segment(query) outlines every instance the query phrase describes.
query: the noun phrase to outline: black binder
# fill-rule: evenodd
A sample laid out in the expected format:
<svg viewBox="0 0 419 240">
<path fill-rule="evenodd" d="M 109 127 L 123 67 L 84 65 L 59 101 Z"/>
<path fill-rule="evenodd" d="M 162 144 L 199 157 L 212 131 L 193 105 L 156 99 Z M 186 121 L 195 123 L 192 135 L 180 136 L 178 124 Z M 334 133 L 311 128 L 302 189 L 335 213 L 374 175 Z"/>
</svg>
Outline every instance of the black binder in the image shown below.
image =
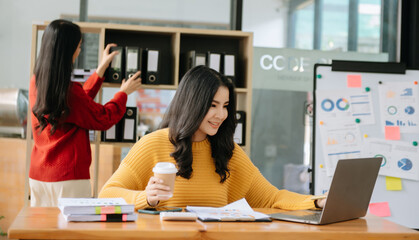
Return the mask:
<svg viewBox="0 0 419 240">
<path fill-rule="evenodd" d="M 245 145 L 245 141 L 246 123 L 246 112 L 242 111 L 238 111 L 236 112 L 237 124 L 234 135 L 234 140 L 239 146 Z"/>
<path fill-rule="evenodd" d="M 116 124 L 112 126 L 112 127 L 105 131 L 102 131 L 101 136 L 101 141 L 104 142 L 117 142 L 119 141 L 118 134 L 118 124 Z"/>
<path fill-rule="evenodd" d="M 120 130 L 121 141 L 124 142 L 133 142 L 135 143 L 137 139 L 137 108 L 135 107 L 126 107 L 126 112 L 124 116 L 120 122 L 120 126 L 121 132 Z"/>
<path fill-rule="evenodd" d="M 186 71 L 187 71 L 196 66 L 202 65 L 206 66 L 206 54 L 204 53 L 199 53 L 194 50 L 190 50 L 192 51 L 188 51 L 186 55 L 186 66 L 187 64 Z"/>
<path fill-rule="evenodd" d="M 142 53 L 142 49 L 138 47 L 132 46 L 126 46 L 125 49 L 125 76 L 126 80 L 127 80 L 133 76 L 137 71 L 141 70 Z"/>
<path fill-rule="evenodd" d="M 221 54 L 212 52 L 207 52 L 207 67 L 214 69 L 215 71 L 220 72 L 221 68 Z"/>
<path fill-rule="evenodd" d="M 117 51 L 120 53 L 116 55 L 110 65 L 108 69 L 108 71 L 107 75 L 105 79 L 106 82 L 117 83 L 121 83 L 124 76 L 123 69 L 124 71 L 123 64 L 123 56 L 124 54 L 123 47 L 119 46 L 115 47 L 111 47 L 110 52 Z"/>
<path fill-rule="evenodd" d="M 235 69 L 235 55 L 229 54 L 223 54 L 222 56 L 221 67 L 222 73 L 229 79 L 237 86 L 236 80 L 235 77 L 236 70 Z"/>
<path fill-rule="evenodd" d="M 106 131 L 102 131 L 101 141 L 106 142 L 136 142 L 137 138 L 137 107 L 126 107 L 126 111 L 122 119 L 116 124 Z"/>
<path fill-rule="evenodd" d="M 161 84 L 161 81 L 158 75 L 159 67 L 159 52 L 160 51 L 156 50 L 145 49 L 143 52 L 143 68 L 142 68 L 145 72 L 143 80 L 143 83 L 148 84 Z"/>
</svg>

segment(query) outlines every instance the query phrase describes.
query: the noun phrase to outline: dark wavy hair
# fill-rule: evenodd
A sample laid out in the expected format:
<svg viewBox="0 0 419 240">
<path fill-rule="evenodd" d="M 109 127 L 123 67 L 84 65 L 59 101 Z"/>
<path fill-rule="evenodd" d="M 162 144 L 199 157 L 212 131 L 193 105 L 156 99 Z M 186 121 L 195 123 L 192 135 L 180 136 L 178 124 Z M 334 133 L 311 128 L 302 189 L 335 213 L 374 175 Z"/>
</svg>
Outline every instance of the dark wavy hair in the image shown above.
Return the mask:
<svg viewBox="0 0 419 240">
<path fill-rule="evenodd" d="M 214 97 L 216 93 L 221 86 L 227 87 L 229 91 L 229 103 L 227 107 L 228 115 L 214 136 L 208 136 L 216 169 L 216 173 L 220 175 L 220 182 L 223 183 L 229 176 L 228 163 L 233 154 L 234 144 L 233 137 L 236 125 L 236 97 L 234 84 L 228 79 L 219 73 L 205 66 L 197 66 L 188 71 L 181 80 L 179 86 L 166 114 L 160 126 L 162 128 L 169 128 L 169 138 L 175 149 L 171 155 L 176 160 L 179 170 L 177 174 L 189 180 L 192 174 L 192 137 L 199 128 L 211 105 Z"/>
<path fill-rule="evenodd" d="M 66 20 L 57 19 L 51 22 L 46 28 L 43 35 L 39 55 L 35 64 L 34 73 L 36 81 L 37 97 L 32 112 L 38 120 L 40 124 L 35 128 L 40 128 L 42 132 L 49 123 L 51 126 L 50 134 L 54 134 L 61 118 L 66 116 L 69 112 L 68 103 L 68 95 L 71 78 L 71 74 L 73 69 L 73 56 L 81 39 L 81 31 L 78 25 Z"/>
</svg>

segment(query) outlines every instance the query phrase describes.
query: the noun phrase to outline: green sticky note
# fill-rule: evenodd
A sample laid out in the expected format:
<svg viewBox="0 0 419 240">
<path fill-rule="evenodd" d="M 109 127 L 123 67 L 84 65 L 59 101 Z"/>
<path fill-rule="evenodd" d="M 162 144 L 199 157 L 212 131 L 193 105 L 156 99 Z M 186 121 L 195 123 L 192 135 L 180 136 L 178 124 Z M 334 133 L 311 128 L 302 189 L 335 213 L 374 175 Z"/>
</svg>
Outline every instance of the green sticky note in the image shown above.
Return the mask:
<svg viewBox="0 0 419 240">
<path fill-rule="evenodd" d="M 400 178 L 386 176 L 386 189 L 389 191 L 398 191 L 402 190 L 402 183 Z"/>
<path fill-rule="evenodd" d="M 115 213 L 117 214 L 121 214 L 121 207 L 119 206 L 115 206 Z"/>
<path fill-rule="evenodd" d="M 101 207 L 100 206 L 96 206 L 95 209 L 95 214 L 101 214 Z"/>
</svg>

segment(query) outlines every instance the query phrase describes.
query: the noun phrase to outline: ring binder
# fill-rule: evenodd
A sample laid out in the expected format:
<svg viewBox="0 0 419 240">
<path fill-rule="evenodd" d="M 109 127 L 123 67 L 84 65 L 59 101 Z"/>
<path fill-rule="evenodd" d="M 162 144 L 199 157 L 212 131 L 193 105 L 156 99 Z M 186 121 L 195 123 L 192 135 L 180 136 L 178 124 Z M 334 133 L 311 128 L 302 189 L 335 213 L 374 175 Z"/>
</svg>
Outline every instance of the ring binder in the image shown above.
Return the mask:
<svg viewBox="0 0 419 240">
<path fill-rule="evenodd" d="M 124 50 L 123 52 L 123 47 L 119 46 L 115 47 L 111 47 L 109 52 L 119 51 L 119 55 L 118 53 L 113 59 L 108 69 L 108 73 L 106 78 L 105 81 L 108 82 L 117 83 L 121 83 L 124 76 L 123 75 L 123 60 L 122 62 Z"/>
<path fill-rule="evenodd" d="M 245 145 L 245 141 L 246 123 L 246 112 L 242 111 L 238 111 L 236 112 L 237 124 L 234 135 L 234 140 L 239 146 Z"/>
<path fill-rule="evenodd" d="M 141 70 L 142 53 L 141 55 L 142 50 L 141 48 L 133 46 L 126 46 L 125 49 L 125 60 L 126 72 L 125 77 L 128 79 L 132 77 L 137 71 Z"/>
<path fill-rule="evenodd" d="M 206 54 L 202 53 L 199 53 L 194 50 L 190 50 L 192 51 L 188 51 L 186 55 L 186 70 L 185 72 L 196 66 L 202 65 L 206 65 Z"/>
<path fill-rule="evenodd" d="M 116 124 L 112 126 L 112 127 L 105 131 L 102 131 L 101 137 L 101 141 L 106 142 L 116 142 L 118 141 L 117 132 L 118 134 L 117 128 L 117 124 Z"/>
<path fill-rule="evenodd" d="M 216 71 L 220 72 L 221 58 L 221 54 L 217 53 L 208 52 L 207 55 L 207 66 L 210 68 L 214 69 Z"/>
<path fill-rule="evenodd" d="M 155 50 L 145 49 L 144 52 L 143 61 L 144 61 L 143 65 L 146 73 L 145 74 L 145 84 L 160 84 L 160 80 L 158 76 L 159 55 L 159 51 Z"/>
<path fill-rule="evenodd" d="M 229 54 L 223 54 L 222 59 L 222 73 L 229 79 L 237 86 L 236 80 L 235 77 L 235 55 Z"/>
<path fill-rule="evenodd" d="M 136 128 L 137 130 L 137 108 L 135 107 L 127 107 L 126 112 L 122 120 L 121 121 L 121 141 L 124 142 L 136 142 L 137 138 L 137 133 Z"/>
<path fill-rule="evenodd" d="M 102 131 L 101 141 L 106 142 L 136 142 L 137 138 L 137 107 L 126 107 L 126 111 L 122 119 L 116 124 L 106 131 Z"/>
</svg>

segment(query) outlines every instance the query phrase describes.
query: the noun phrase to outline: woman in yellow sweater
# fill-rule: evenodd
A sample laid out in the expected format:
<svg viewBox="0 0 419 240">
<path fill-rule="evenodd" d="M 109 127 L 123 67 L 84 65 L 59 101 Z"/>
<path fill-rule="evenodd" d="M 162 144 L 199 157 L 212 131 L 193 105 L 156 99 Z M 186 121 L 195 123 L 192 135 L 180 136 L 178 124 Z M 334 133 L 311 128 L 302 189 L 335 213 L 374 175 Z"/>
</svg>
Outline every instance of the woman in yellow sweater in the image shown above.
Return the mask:
<svg viewBox="0 0 419 240">
<path fill-rule="evenodd" d="M 324 207 L 325 200 L 311 200 L 310 195 L 303 195 L 284 190 L 279 190 L 268 182 L 254 165 L 242 149 L 232 140 L 236 124 L 236 97 L 233 83 L 217 72 L 204 66 L 198 66 L 187 72 L 181 81 L 179 87 L 161 124 L 162 128 L 141 138 L 132 148 L 117 170 L 107 182 L 99 194 L 99 197 L 122 197 L 129 203 L 134 204 L 136 209 L 142 209 L 152 206 L 173 206 L 184 207 L 188 205 L 220 207 L 240 199 L 245 198 L 252 208 L 278 208 L 291 210 Z M 172 198 L 165 197 L 170 189 L 161 180 L 153 176 L 153 168 L 157 162 L 170 162 L 176 164 L 178 169 Z"/>
</svg>

